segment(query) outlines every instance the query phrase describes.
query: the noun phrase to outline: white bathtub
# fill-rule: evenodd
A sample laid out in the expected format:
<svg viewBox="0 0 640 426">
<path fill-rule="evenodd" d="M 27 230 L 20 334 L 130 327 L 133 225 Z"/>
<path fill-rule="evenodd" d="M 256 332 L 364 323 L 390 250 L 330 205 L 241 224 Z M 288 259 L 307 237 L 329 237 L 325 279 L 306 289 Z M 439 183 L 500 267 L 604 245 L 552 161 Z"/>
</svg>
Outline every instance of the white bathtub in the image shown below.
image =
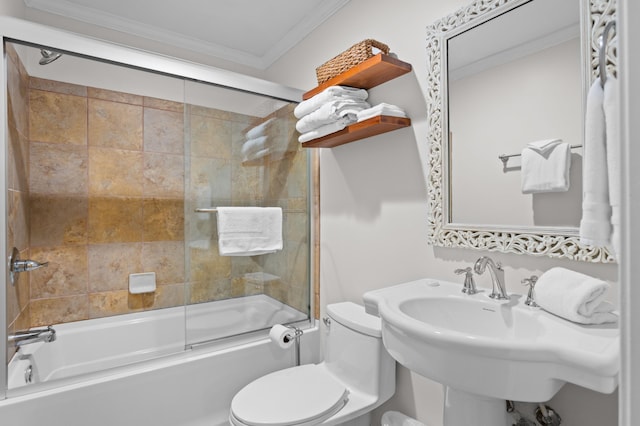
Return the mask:
<svg viewBox="0 0 640 426">
<path fill-rule="evenodd" d="M 55 342 L 25 345 L 9 364 L 9 397 L 0 403 L 0 423 L 6 424 L 61 426 L 165 425 L 170 426 L 221 425 L 227 423 L 228 407 L 234 394 L 247 383 L 269 372 L 293 365 L 293 349 L 282 350 L 268 340 L 266 331 L 273 323 L 303 320 L 304 315 L 264 295 L 190 306 L 187 310 L 187 323 L 195 326 L 185 331 L 184 323 L 185 307 L 180 307 L 54 326 L 58 336 Z M 319 339 L 316 327 L 309 327 L 302 336 L 302 362 L 316 362 L 319 355 Z M 218 339 L 232 329 L 239 336 L 185 349 L 185 333 L 190 341 Z M 25 371 L 31 365 L 32 369 L 32 383 L 25 383 Z M 246 333 L 257 328 L 264 328 L 261 332 Z"/>
</svg>

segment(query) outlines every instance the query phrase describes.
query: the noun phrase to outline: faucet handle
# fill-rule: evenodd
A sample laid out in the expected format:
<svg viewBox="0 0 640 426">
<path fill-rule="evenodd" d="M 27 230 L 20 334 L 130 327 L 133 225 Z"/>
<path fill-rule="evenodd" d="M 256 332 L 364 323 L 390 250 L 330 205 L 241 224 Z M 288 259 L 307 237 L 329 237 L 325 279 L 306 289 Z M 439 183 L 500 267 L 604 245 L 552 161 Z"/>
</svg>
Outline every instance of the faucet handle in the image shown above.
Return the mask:
<svg viewBox="0 0 640 426">
<path fill-rule="evenodd" d="M 521 282 L 524 285 L 529 286 L 527 297 L 526 302 L 525 300 L 525 305 L 533 307 L 538 307 L 538 304 L 535 302 L 533 293 L 535 285 L 539 276 L 533 275 L 531 277 L 522 279 Z"/>
<path fill-rule="evenodd" d="M 477 293 L 475 282 L 473 276 L 473 269 L 470 267 L 468 267 L 463 269 L 461 268 L 454 270 L 454 274 L 460 275 L 465 274 L 465 279 L 463 287 L 462 292 L 471 295 Z"/>
</svg>

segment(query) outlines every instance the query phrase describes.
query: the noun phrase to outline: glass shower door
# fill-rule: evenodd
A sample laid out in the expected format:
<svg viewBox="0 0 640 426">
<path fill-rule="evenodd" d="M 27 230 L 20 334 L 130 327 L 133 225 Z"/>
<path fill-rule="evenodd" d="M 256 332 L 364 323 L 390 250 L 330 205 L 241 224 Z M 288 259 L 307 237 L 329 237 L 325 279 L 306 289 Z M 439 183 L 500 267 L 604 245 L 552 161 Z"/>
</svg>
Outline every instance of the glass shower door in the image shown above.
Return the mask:
<svg viewBox="0 0 640 426">
<path fill-rule="evenodd" d="M 187 345 L 210 341 L 267 329 L 278 323 L 290 323 L 308 319 L 310 302 L 309 255 L 309 170 L 308 151 L 300 148 L 295 130 L 294 103 L 264 96 L 195 82 L 187 81 L 185 88 L 185 130 L 186 182 L 185 225 L 187 230 L 186 271 L 186 323 Z M 282 210 L 282 249 L 266 254 L 227 255 L 219 250 L 218 207 L 276 207 Z"/>
</svg>

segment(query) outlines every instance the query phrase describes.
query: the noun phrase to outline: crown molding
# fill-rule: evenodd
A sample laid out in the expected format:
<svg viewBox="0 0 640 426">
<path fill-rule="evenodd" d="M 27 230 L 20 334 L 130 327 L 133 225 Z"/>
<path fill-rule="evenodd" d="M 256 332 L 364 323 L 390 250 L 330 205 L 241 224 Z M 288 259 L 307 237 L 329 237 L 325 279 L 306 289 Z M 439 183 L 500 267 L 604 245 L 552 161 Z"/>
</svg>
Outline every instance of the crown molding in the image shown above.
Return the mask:
<svg viewBox="0 0 640 426">
<path fill-rule="evenodd" d="M 105 28 L 160 42 L 176 47 L 204 54 L 261 70 L 265 70 L 309 33 L 349 2 L 349 0 L 334 0 L 321 2 L 319 7 L 300 21 L 266 52 L 261 56 L 230 48 L 181 33 L 146 24 L 117 15 L 73 3 L 67 0 L 24 0 L 27 7 L 58 15 Z"/>
</svg>

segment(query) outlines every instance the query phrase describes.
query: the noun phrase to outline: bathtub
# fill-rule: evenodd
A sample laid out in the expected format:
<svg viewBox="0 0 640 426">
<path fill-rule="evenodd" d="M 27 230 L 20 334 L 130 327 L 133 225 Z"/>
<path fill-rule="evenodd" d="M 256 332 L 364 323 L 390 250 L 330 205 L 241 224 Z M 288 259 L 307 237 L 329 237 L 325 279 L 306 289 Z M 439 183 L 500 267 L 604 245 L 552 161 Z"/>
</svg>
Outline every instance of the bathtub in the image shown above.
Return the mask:
<svg viewBox="0 0 640 426">
<path fill-rule="evenodd" d="M 65 324 L 55 325 L 57 338 L 54 342 L 25 345 L 12 359 L 8 366 L 9 397 L 0 402 L 0 418 L 3 424 L 62 426 L 164 425 L 175 426 L 226 425 L 230 401 L 234 394 L 247 383 L 267 373 L 294 365 L 293 348 L 280 349 L 267 338 L 268 330 L 272 324 L 301 321 L 305 330 L 301 344 L 303 362 L 317 362 L 319 355 L 319 338 L 317 328 L 307 321 L 305 315 L 263 294 L 243 298 L 192 305 L 187 308 L 179 307 Z M 230 330 L 237 336 L 225 339 Z M 183 327 L 186 313 L 188 328 Z"/>
</svg>

